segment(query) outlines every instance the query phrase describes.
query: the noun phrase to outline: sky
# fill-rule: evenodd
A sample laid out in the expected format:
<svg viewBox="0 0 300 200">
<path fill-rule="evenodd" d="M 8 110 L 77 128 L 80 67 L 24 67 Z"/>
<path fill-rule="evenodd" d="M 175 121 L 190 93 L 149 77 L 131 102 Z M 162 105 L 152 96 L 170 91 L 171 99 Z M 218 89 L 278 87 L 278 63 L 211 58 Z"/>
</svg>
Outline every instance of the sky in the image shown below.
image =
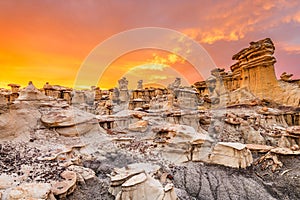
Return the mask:
<svg viewBox="0 0 300 200">
<path fill-rule="evenodd" d="M 0 88 L 5 87 L 10 83 L 16 83 L 26 86 L 31 79 L 37 87 L 42 87 L 45 82 L 73 87 L 82 65 L 97 47 L 117 34 L 138 28 L 149 27 L 159 27 L 174 30 L 191 38 L 204 48 L 217 67 L 229 69 L 234 62 L 231 58 L 235 53 L 248 46 L 251 41 L 256 41 L 268 37 L 272 39 L 276 47 L 275 54 L 277 61 L 275 65 L 277 77 L 285 71 L 294 74 L 294 78 L 300 78 L 300 1 L 270 0 L 231 0 L 227 1 L 219 0 L 206 1 L 198 0 L 166 0 L 162 1 L 152 0 L 63 0 L 1 0 L 0 5 Z M 162 80 L 169 81 L 178 76 L 188 84 L 192 84 L 197 78 L 201 79 L 201 75 L 190 78 L 189 74 L 194 74 L 193 65 L 187 60 L 174 52 L 168 52 L 158 49 L 141 49 L 120 55 L 108 66 L 98 66 L 106 69 L 99 79 L 100 87 L 107 88 L 113 87 L 117 84 L 117 80 L 124 76 L 134 79 L 131 84 L 133 88 L 137 79 L 146 79 L 145 83 L 154 83 Z M 101 53 L 113 54 L 110 48 Z"/>
</svg>

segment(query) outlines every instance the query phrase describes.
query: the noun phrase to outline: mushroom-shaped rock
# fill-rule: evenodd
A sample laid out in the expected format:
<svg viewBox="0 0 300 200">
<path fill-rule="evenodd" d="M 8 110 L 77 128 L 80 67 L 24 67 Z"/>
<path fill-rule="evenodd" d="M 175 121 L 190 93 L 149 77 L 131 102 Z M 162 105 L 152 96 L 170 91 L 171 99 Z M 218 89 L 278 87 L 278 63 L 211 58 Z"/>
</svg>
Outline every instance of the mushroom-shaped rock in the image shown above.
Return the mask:
<svg viewBox="0 0 300 200">
<path fill-rule="evenodd" d="M 290 81 L 292 76 L 294 75 L 292 74 L 288 74 L 287 72 L 283 72 L 280 76 L 280 79 L 283 81 Z"/>
<path fill-rule="evenodd" d="M 51 186 L 51 190 L 53 194 L 60 197 L 64 197 L 67 195 L 72 193 L 76 187 L 76 183 L 77 177 L 75 172 L 71 171 L 65 171 L 61 173 L 61 177 L 65 179 L 62 181 L 57 181 L 52 183 Z"/>
<path fill-rule="evenodd" d="M 48 100 L 49 98 L 41 92 L 35 87 L 31 81 L 30 81 L 27 87 L 23 89 L 20 92 L 20 96 L 16 99 L 22 101 L 42 100 Z"/>
<path fill-rule="evenodd" d="M 79 124 L 90 121 L 95 117 L 94 115 L 80 110 L 75 108 L 71 109 L 63 110 L 62 109 L 58 110 L 55 110 L 43 115 L 41 118 L 41 120 L 44 124 L 45 126 L 50 127 L 66 127 L 73 126 L 77 124 Z"/>
<path fill-rule="evenodd" d="M 134 200 L 174 200 L 178 199 L 174 191 L 172 191 L 172 187 L 168 186 L 164 189 L 161 183 L 157 180 L 152 177 L 160 168 L 159 166 L 145 163 L 136 163 L 127 166 L 123 168 L 119 168 L 115 169 L 111 176 L 111 185 L 110 190 L 109 188 L 110 193 L 114 195 L 116 200 L 125 200 L 129 199 Z M 123 180 L 122 185 L 116 185 L 113 181 L 117 180 Z M 120 175 L 117 179 L 116 177 L 122 173 L 124 178 L 120 179 Z M 125 177 L 126 181 L 123 181 Z M 171 197 L 173 198 L 166 198 Z"/>
<path fill-rule="evenodd" d="M 121 171 L 118 170 L 117 174 L 111 177 L 111 185 L 114 186 L 119 186 L 121 185 L 127 180 L 133 176 L 134 176 L 143 172 L 145 171 L 142 169 L 137 170 L 133 169 L 129 170 L 128 171 L 120 170 Z"/>
<path fill-rule="evenodd" d="M 136 200 L 154 200 L 152 199 L 159 200 L 163 200 L 164 194 L 165 194 L 162 186 L 160 182 L 157 180 L 148 175 L 146 176 L 145 174 L 143 175 L 140 174 L 136 179 L 132 181 L 128 180 L 128 184 L 124 186 L 123 186 L 126 182 L 122 185 L 121 195 L 120 196 L 120 200 L 125 200 L 129 199 Z M 143 179 L 147 178 L 146 179 L 146 180 Z"/>
<path fill-rule="evenodd" d="M 132 177 L 128 180 L 122 184 L 122 187 L 131 187 L 144 182 L 147 180 L 147 177 L 145 173 L 141 173 Z"/>
<path fill-rule="evenodd" d="M 85 134 L 89 132 L 94 128 L 98 125 L 97 124 L 92 122 L 85 122 L 87 123 L 78 124 L 74 126 L 66 127 L 56 128 L 56 132 L 60 134 L 61 135 L 68 137 L 80 136 Z"/>
</svg>

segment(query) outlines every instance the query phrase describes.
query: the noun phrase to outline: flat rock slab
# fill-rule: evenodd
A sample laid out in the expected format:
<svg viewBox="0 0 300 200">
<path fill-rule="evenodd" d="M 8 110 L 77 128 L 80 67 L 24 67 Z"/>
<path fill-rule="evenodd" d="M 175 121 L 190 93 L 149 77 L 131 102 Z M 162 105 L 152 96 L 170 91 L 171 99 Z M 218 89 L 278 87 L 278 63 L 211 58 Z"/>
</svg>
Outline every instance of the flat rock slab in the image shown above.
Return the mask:
<svg viewBox="0 0 300 200">
<path fill-rule="evenodd" d="M 61 109 L 49 112 L 50 113 L 45 114 L 41 117 L 41 121 L 43 122 L 45 126 L 50 127 L 67 127 L 74 126 L 77 124 L 79 124 L 90 121 L 95 117 L 94 115 L 80 110 L 75 108 L 71 109 L 66 109 L 68 110 Z"/>
</svg>

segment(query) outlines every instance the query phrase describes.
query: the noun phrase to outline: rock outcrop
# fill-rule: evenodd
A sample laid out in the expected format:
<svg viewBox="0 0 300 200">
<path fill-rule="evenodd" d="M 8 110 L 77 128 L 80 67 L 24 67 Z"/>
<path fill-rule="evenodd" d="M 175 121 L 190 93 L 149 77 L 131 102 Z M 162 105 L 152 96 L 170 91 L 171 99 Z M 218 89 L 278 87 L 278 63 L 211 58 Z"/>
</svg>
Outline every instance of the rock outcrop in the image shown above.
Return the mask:
<svg viewBox="0 0 300 200">
<path fill-rule="evenodd" d="M 129 90 L 127 78 L 120 79 L 118 88 L 106 90 L 93 86 L 87 90 L 75 90 L 47 83 L 40 91 L 31 84 L 19 91 L 20 85 L 10 84 L 11 89 L 0 89 L 0 199 L 45 199 L 49 200 L 60 199 L 115 199 L 120 200 L 131 199 L 135 200 L 150 199 L 170 200 L 181 199 L 300 199 L 299 163 L 300 147 L 299 80 L 293 80 L 287 72 L 281 76 L 281 80 L 276 80 L 274 69 L 275 59 L 273 55 L 275 48 L 273 42 L 269 38 L 255 42 L 251 42 L 249 47 L 234 55 L 233 59 L 237 61 L 231 68 L 230 72 L 218 68 L 211 71 L 211 75 L 206 82 L 199 82 L 195 85 L 198 91 L 194 87 L 182 86 L 179 77 L 166 88 L 144 88 L 140 80 L 136 90 Z"/>
<path fill-rule="evenodd" d="M 211 71 L 212 75 L 216 81 L 215 86 L 211 89 L 211 78 L 207 79 L 206 81 L 198 82 L 194 84 L 202 95 L 208 95 L 210 92 L 211 99 L 215 98 L 216 94 L 218 98 L 224 98 L 227 104 L 232 104 L 249 103 L 257 99 L 264 100 L 264 99 L 279 104 L 290 106 L 300 106 L 300 90 L 299 85 L 290 79 L 292 76 L 286 73 L 282 74 L 281 79 L 284 83 L 277 80 L 275 73 L 274 65 L 276 62 L 274 55 L 275 47 L 270 37 L 256 42 L 251 42 L 249 47 L 242 50 L 233 56 L 232 59 L 238 61 L 230 67 L 231 71 L 226 73 L 224 69 L 216 69 Z"/>
<path fill-rule="evenodd" d="M 152 199 L 161 200 L 178 200 L 177 196 L 171 183 L 167 184 L 163 187 L 162 183 L 158 180 L 154 178 L 154 175 L 157 174 L 160 168 L 159 166 L 142 163 L 135 164 L 129 165 L 124 168 L 115 169 L 111 177 L 111 185 L 110 192 L 114 195 L 116 200 L 125 200 L 129 199 L 136 200 L 154 200 Z"/>
<path fill-rule="evenodd" d="M 32 81 L 31 80 L 28 84 L 28 86 L 20 91 L 20 95 L 17 100 L 20 101 L 33 101 L 48 100 L 49 98 L 40 91 L 33 85 Z"/>
</svg>

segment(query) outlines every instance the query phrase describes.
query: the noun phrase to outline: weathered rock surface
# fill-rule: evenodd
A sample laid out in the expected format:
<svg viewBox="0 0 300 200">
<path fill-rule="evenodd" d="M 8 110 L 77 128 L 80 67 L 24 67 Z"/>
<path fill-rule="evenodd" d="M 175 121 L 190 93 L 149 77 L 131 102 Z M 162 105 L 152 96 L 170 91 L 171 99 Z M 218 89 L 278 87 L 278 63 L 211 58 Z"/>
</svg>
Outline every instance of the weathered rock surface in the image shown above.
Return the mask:
<svg viewBox="0 0 300 200">
<path fill-rule="evenodd" d="M 44 100 L 48 100 L 49 98 L 36 88 L 31 81 L 30 81 L 27 87 L 23 89 L 20 91 L 20 95 L 17 100 L 20 101 L 32 101 L 37 100 L 35 101 Z"/>
<path fill-rule="evenodd" d="M 214 147 L 209 159 L 211 163 L 220 164 L 227 166 L 238 168 L 245 168 L 252 165 L 253 160 L 251 152 L 251 151 L 246 148 L 246 145 L 239 143 L 231 143 L 219 142 Z"/>
<path fill-rule="evenodd" d="M 27 183 L 29 184 L 24 184 L 6 191 L 6 193 L 4 193 L 3 198 L 9 200 L 18 200 L 22 199 L 39 200 L 44 200 L 55 199 L 52 193 L 51 192 L 51 185 L 48 183 Z"/>
<path fill-rule="evenodd" d="M 225 104 L 234 104 L 249 103 L 258 99 L 262 100 L 265 99 L 269 101 L 290 106 L 299 106 L 300 92 L 299 84 L 297 82 L 290 79 L 292 75 L 285 73 L 281 75 L 281 81 L 278 81 L 275 74 L 274 64 L 277 62 L 273 55 L 275 50 L 275 46 L 270 38 L 265 39 L 255 42 L 251 42 L 248 48 L 243 49 L 232 57 L 232 59 L 238 61 L 233 65 L 231 67 L 231 71 L 226 73 L 224 69 L 216 69 L 211 71 L 214 82 L 213 88 L 211 85 L 211 78 L 204 81 L 195 83 L 195 86 L 202 95 L 210 95 L 212 99 L 224 99 Z"/>
<path fill-rule="evenodd" d="M 152 176 L 157 173 L 159 169 L 158 166 L 146 164 L 142 163 L 143 164 L 137 164 L 129 165 L 124 168 L 119 169 L 115 169 L 115 175 L 113 172 L 111 179 L 111 186 L 110 191 L 116 198 L 116 200 L 124 200 L 128 199 L 137 200 L 151 200 L 149 199 L 165 200 L 169 199 L 172 200 L 176 200 L 177 198 L 172 185 L 168 185 L 164 188 L 160 182 Z"/>
<path fill-rule="evenodd" d="M 168 88 L 143 88 L 141 81 L 136 90 L 129 91 L 127 78 L 121 78 L 118 89 L 102 91 L 97 87 L 81 91 L 47 84 L 40 91 L 31 84 L 19 92 L 19 85 L 11 84 L 12 90 L 0 89 L 0 199 L 153 199 L 169 200 L 182 199 L 300 199 L 299 168 L 300 143 L 299 80 L 292 80 L 290 75 L 286 73 L 281 76 L 281 80 L 276 80 L 274 68 L 275 59 L 273 55 L 275 48 L 273 42 L 269 38 L 255 42 L 251 42 L 249 47 L 234 55 L 233 59 L 237 61 L 231 68 L 231 73 L 219 68 L 212 70 L 212 75 L 207 81 L 195 84 L 196 88 L 180 86 L 181 81 L 178 77 Z"/>
</svg>

